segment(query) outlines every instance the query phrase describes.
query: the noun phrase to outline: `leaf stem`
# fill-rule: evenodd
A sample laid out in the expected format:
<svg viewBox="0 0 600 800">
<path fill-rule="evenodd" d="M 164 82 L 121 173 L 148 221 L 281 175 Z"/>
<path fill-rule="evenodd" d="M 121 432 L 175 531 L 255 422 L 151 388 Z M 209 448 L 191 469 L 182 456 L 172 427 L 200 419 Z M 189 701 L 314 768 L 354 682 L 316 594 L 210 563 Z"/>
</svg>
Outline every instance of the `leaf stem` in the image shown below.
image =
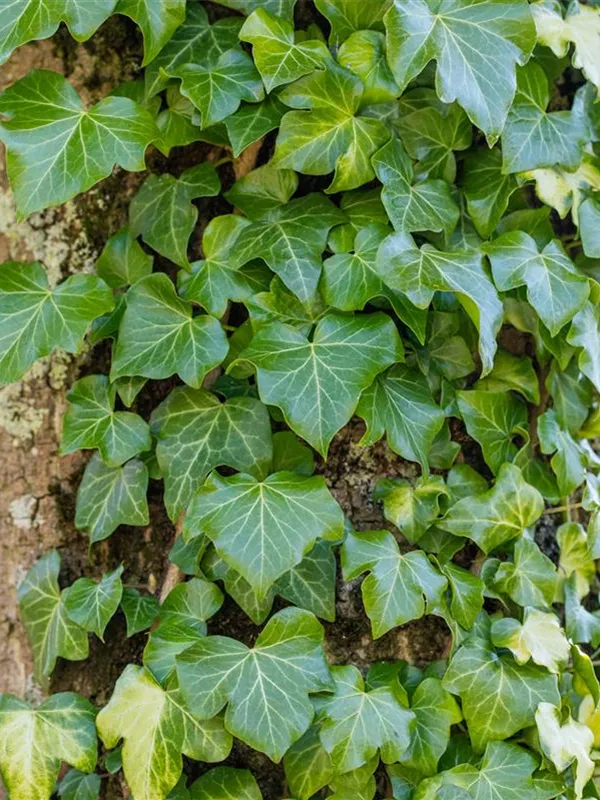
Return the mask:
<svg viewBox="0 0 600 800">
<path fill-rule="evenodd" d="M 567 504 L 545 509 L 543 513 L 545 515 L 567 512 L 571 510 L 582 508 L 583 504 L 580 502 Z"/>
</svg>

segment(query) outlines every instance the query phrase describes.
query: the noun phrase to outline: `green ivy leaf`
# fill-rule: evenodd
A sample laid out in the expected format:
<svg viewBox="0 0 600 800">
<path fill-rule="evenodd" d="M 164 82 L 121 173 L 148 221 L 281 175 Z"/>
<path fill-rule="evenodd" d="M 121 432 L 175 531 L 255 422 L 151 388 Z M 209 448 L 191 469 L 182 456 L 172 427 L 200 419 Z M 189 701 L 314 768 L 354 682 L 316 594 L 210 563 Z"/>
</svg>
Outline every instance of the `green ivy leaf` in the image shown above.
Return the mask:
<svg viewBox="0 0 600 800">
<path fill-rule="evenodd" d="M 298 175 L 292 170 L 280 170 L 268 163 L 255 169 L 238 179 L 231 188 L 224 194 L 228 201 L 250 219 L 255 220 L 259 219 L 267 213 L 288 203 L 298 187 Z M 335 209 L 330 203 L 323 204 L 336 215 Z"/>
<path fill-rule="evenodd" d="M 574 585 L 577 591 L 577 595 L 582 598 L 586 596 L 590 589 L 590 584 L 595 575 L 595 569 L 591 543 L 582 525 L 578 523 L 569 522 L 560 526 L 556 533 L 556 539 L 560 549 L 559 564 L 559 575 L 561 579 L 573 577 Z"/>
<path fill-rule="evenodd" d="M 481 150 L 466 155 L 463 183 L 468 212 L 477 231 L 483 238 L 489 239 L 506 211 L 511 196 L 518 187 L 516 176 L 502 172 L 502 153 L 497 147 L 491 150 Z"/>
<path fill-rule="evenodd" d="M 57 347 L 76 354 L 80 349 L 86 332 L 93 320 L 112 310 L 114 303 L 111 291 L 102 280 L 90 275 L 78 275 L 69 277 L 55 288 L 50 288 L 45 269 L 37 262 L 26 264 L 11 261 L 3 263 L 0 272 L 0 383 L 5 384 L 19 380 L 37 359 L 48 355 Z"/>
<path fill-rule="evenodd" d="M 334 541 L 343 536 L 343 518 L 340 508 L 329 493 L 322 477 L 303 478 L 289 471 L 272 475 L 262 482 L 243 474 L 222 478 L 214 472 L 204 486 L 193 498 L 186 516 L 184 529 L 191 535 L 207 534 L 224 560 L 246 579 L 258 594 L 264 596 L 275 580 L 301 561 L 318 537 Z"/>
<path fill-rule="evenodd" d="M 525 404 L 515 394 L 508 392 L 489 392 L 482 390 L 472 390 L 457 392 L 458 405 L 469 434 L 481 445 L 485 461 L 493 472 L 497 473 L 504 463 L 513 461 L 519 449 L 513 440 L 518 436 L 528 439 L 527 412 Z"/>
<path fill-rule="evenodd" d="M 89 39 L 114 10 L 117 0 L 100 0 L 91 7 L 85 0 L 33 0 L 24 0 L 24 2 L 9 3 L 3 10 L 2 22 L 0 26 L 0 64 L 4 63 L 15 49 L 30 41 L 49 38 L 55 33 L 62 21 L 66 24 L 71 35 L 79 42 Z"/>
<path fill-rule="evenodd" d="M 441 572 L 448 580 L 449 587 L 451 591 L 450 612 L 458 624 L 465 630 L 470 630 L 475 623 L 484 601 L 484 585 L 482 579 L 470 572 L 449 561 L 440 565 Z"/>
<path fill-rule="evenodd" d="M 506 594 L 516 603 L 522 606 L 536 606 L 540 608 L 550 607 L 554 598 L 557 582 L 556 568 L 550 559 L 542 553 L 536 543 L 522 536 L 515 542 L 513 552 L 513 561 L 501 563 L 494 577 L 494 588 Z"/>
<path fill-rule="evenodd" d="M 537 664 L 546 667 L 550 672 L 558 674 L 564 670 L 570 656 L 570 646 L 555 614 L 541 611 L 534 608 L 526 608 L 522 625 L 518 620 L 508 617 L 494 620 L 491 629 L 491 638 L 495 646 L 510 649 L 518 664 L 525 664 L 531 659 Z"/>
<path fill-rule="evenodd" d="M 272 458 L 270 422 L 267 410 L 258 400 L 250 397 L 233 397 L 223 403 L 214 395 L 205 390 L 177 387 L 152 414 L 152 430 L 158 441 L 156 450 L 158 461 L 165 478 L 165 504 L 171 518 L 175 521 L 210 471 L 216 467 L 226 465 L 243 472 L 249 472 L 259 478 L 265 475 Z"/>
<path fill-rule="evenodd" d="M 401 554 L 394 536 L 389 531 L 371 531 L 360 534 L 349 534 L 341 549 L 344 580 L 352 580 L 367 570 L 369 574 L 362 584 L 362 594 L 366 612 L 371 622 L 373 637 L 378 638 L 393 628 L 429 613 L 438 602 L 447 584 L 446 580 L 433 566 L 423 551 L 417 550 Z"/>
<path fill-rule="evenodd" d="M 130 18 L 140 27 L 144 41 L 144 58 L 142 64 L 144 66 L 152 61 L 171 38 L 176 29 L 184 21 L 186 14 L 186 0 L 142 0 L 119 0 L 115 9 L 116 13 L 122 14 Z"/>
<path fill-rule="evenodd" d="M 516 356 L 504 350 L 497 350 L 492 371 L 484 378 L 475 384 L 475 390 L 482 390 L 494 393 L 503 392 L 512 390 L 521 394 L 529 402 L 535 405 L 539 404 L 539 380 L 531 360 L 525 356 Z"/>
<path fill-rule="evenodd" d="M 329 784 L 334 775 L 334 769 L 329 755 L 320 740 L 318 726 L 314 725 L 307 730 L 305 734 L 290 747 L 283 758 L 286 779 L 291 793 L 300 800 L 308 800 L 321 789 Z"/>
<path fill-rule="evenodd" d="M 558 242 L 553 241 L 540 252 L 534 240 L 527 233 L 515 231 L 504 234 L 485 246 L 485 250 L 490 258 L 495 283 L 501 291 L 508 291 L 526 284 L 529 301 L 552 336 L 556 336 L 562 327 L 582 308 L 589 294 L 588 282 L 577 270 Z"/>
<path fill-rule="evenodd" d="M 292 21 L 296 0 L 216 0 L 219 4 L 247 15 L 258 8 L 263 8 L 267 10 L 272 14 L 283 18 L 289 21 Z"/>
<path fill-rule="evenodd" d="M 426 379 L 420 373 L 402 365 L 397 365 L 378 376 L 374 382 L 361 396 L 356 413 L 366 421 L 367 429 L 359 444 L 367 446 L 375 443 L 387 432 L 387 441 L 392 450 L 408 460 L 418 461 L 424 470 L 428 470 L 428 455 L 434 440 L 444 423 L 444 413 L 433 400 Z"/>
<path fill-rule="evenodd" d="M 321 68 L 331 58 L 324 42 L 317 40 L 307 40 L 294 43 L 294 26 L 284 19 L 276 17 L 265 8 L 257 8 L 247 18 L 240 31 L 240 40 L 251 43 L 253 48 L 253 58 L 265 86 L 266 91 L 270 93 L 277 87 L 291 82 L 316 69 Z"/>
<path fill-rule="evenodd" d="M 374 297 L 384 295 L 386 290 L 376 268 L 376 259 L 378 248 L 389 232 L 389 227 L 374 223 L 358 231 L 353 243 L 353 252 L 338 253 L 324 260 L 321 287 L 323 298 L 327 304 L 343 311 L 362 310 L 368 301 Z"/>
<path fill-rule="evenodd" d="M 45 699 L 35 710 L 26 702 L 11 694 L 0 694 L 0 771 L 11 800 L 49 800 L 54 791 L 61 764 L 65 762 L 83 772 L 92 772 L 96 766 L 97 754 L 96 732 L 94 722 L 96 711 L 89 701 L 71 692 L 62 692 Z"/>
<path fill-rule="evenodd" d="M 101 776 L 95 773 L 87 774 L 75 769 L 70 769 L 59 783 L 57 788 L 58 796 L 64 800 L 97 800 L 100 794 L 101 784 Z"/>
<path fill-rule="evenodd" d="M 6 163 L 8 175 L 21 217 L 51 206 L 60 205 L 109 175 L 116 164 L 131 172 L 145 169 L 144 154 L 149 144 L 157 138 L 158 132 L 150 113 L 126 97 L 106 97 L 87 112 L 77 92 L 61 74 L 44 70 L 34 70 L 4 91 L 0 99 L 0 137 L 7 149 Z"/>
<path fill-rule="evenodd" d="M 411 699 L 411 710 L 417 719 L 408 750 L 399 760 L 408 768 L 417 770 L 421 775 L 428 776 L 436 773 L 439 760 L 446 750 L 450 739 L 450 730 L 452 725 L 457 724 L 462 720 L 462 714 L 455 699 L 443 688 L 440 679 L 429 676 L 418 685 Z"/>
<path fill-rule="evenodd" d="M 315 0 L 315 4 L 320 13 L 329 20 L 331 27 L 330 39 L 332 44 L 338 45 L 348 38 L 348 36 L 355 32 L 373 28 L 383 31 L 383 17 L 391 4 L 391 0 L 379 0 L 367 3 L 358 3 L 353 0 Z"/>
<path fill-rule="evenodd" d="M 121 603 L 121 607 L 126 618 L 127 630 L 127 636 L 130 637 L 150 627 L 158 613 L 159 608 L 158 601 L 151 595 L 142 595 L 136 588 L 124 587 Z"/>
<path fill-rule="evenodd" d="M 290 427 L 306 440 L 324 456 L 335 433 L 350 419 L 356 408 L 361 391 L 369 386 L 377 374 L 392 364 L 403 359 L 402 344 L 392 320 L 384 314 L 378 313 L 357 317 L 346 317 L 330 314 L 317 324 L 311 341 L 288 325 L 273 323 L 261 327 L 254 336 L 249 346 L 241 354 L 240 359 L 250 361 L 257 369 L 257 378 L 260 396 L 264 403 L 280 407 Z"/>
<path fill-rule="evenodd" d="M 242 103 L 238 111 L 225 119 L 223 123 L 228 135 L 234 157 L 238 157 L 250 144 L 254 143 L 279 126 L 282 117 L 286 110 L 285 106 L 281 103 L 275 95 L 269 95 L 262 101 L 258 103 Z"/>
<path fill-rule="evenodd" d="M 400 95 L 400 90 L 395 81 L 386 59 L 385 37 L 380 31 L 366 30 L 362 30 L 353 32 L 337 51 L 338 62 L 361 79 L 364 91 L 361 100 L 361 107 L 366 108 L 374 104 L 392 102 Z"/>
<path fill-rule="evenodd" d="M 584 200 L 579 209 L 579 225 L 582 244 L 585 255 L 591 258 L 600 258 L 600 236 L 597 231 L 600 226 L 600 203 L 596 197 L 592 196 Z"/>
<path fill-rule="evenodd" d="M 148 472 L 146 466 L 137 459 L 130 461 L 121 467 L 108 467 L 96 453 L 88 463 L 77 493 L 75 523 L 77 528 L 84 531 L 89 535 L 91 544 L 103 540 L 112 534 L 119 525 L 147 525 L 149 521 L 148 507 L 146 496 L 148 481 Z"/>
<path fill-rule="evenodd" d="M 238 800 L 262 800 L 260 789 L 252 773 L 248 770 L 229 767 L 216 767 L 205 773 L 190 786 L 190 797 L 194 800 L 230 800 L 234 798 Z"/>
<path fill-rule="evenodd" d="M 482 639 L 473 639 L 459 649 L 450 662 L 442 683 L 447 690 L 460 696 L 464 715 L 472 744 L 476 752 L 481 752 L 489 741 L 507 739 L 521 729 L 533 724 L 537 707 L 540 702 L 559 703 L 557 678 L 546 670 L 534 665 L 518 665 L 511 655 L 499 655 Z"/>
<path fill-rule="evenodd" d="M 335 602 L 336 596 L 336 560 L 332 545 L 327 541 L 319 540 L 312 549 L 302 560 L 299 564 L 283 575 L 276 581 L 275 588 L 276 593 L 297 607 L 307 610 L 326 621 L 333 622 L 336 616 Z"/>
<path fill-rule="evenodd" d="M 579 369 L 587 376 L 597 390 L 600 391 L 600 311 L 598 305 L 587 300 L 582 308 L 573 318 L 567 337 L 567 343 L 581 348 L 578 358 Z M 586 403 L 586 413 L 590 403 Z M 564 419 L 565 423 L 571 420 Z"/>
<path fill-rule="evenodd" d="M 487 554 L 509 541 L 522 535 L 523 531 L 537 520 L 543 512 L 544 506 L 543 498 L 537 490 L 523 479 L 521 471 L 514 465 L 506 463 L 501 466 L 494 487 L 482 494 L 464 498 L 452 506 L 445 517 L 438 522 L 439 526 L 455 535 L 471 538 Z"/>
<path fill-rule="evenodd" d="M 281 168 L 290 168 L 309 175 L 324 175 L 334 172 L 334 178 L 326 191 L 333 192 L 353 189 L 371 180 L 374 176 L 371 158 L 390 136 L 387 126 L 377 119 L 358 115 L 363 89 L 362 81 L 356 75 L 330 61 L 325 69 L 315 71 L 283 89 L 279 97 L 286 105 L 299 110 L 289 111 L 282 119 L 277 139 L 273 163 Z"/>
<path fill-rule="evenodd" d="M 251 263 L 245 268 L 239 268 L 235 261 L 235 243 L 241 231 L 251 223 L 242 217 L 233 214 L 214 217 L 207 226 L 203 234 L 202 245 L 205 259 L 192 264 L 192 274 L 180 272 L 178 283 L 181 297 L 204 307 L 208 313 L 220 319 L 224 315 L 230 300 L 241 302 L 268 288 L 272 274 L 260 264 L 255 269 Z"/>
<path fill-rule="evenodd" d="M 108 623 L 120 605 L 123 589 L 121 578 L 123 571 L 123 566 L 121 565 L 114 570 L 105 574 L 99 582 L 94 581 L 88 578 L 80 578 L 65 590 L 64 604 L 68 617 L 83 629 L 94 634 L 104 641 L 104 632 Z"/>
<path fill-rule="evenodd" d="M 564 582 L 565 626 L 567 635 L 572 642 L 590 644 L 595 650 L 600 644 L 600 617 L 596 614 L 587 610 L 581 603 L 578 582 L 578 577 L 576 573 L 572 573 L 570 577 Z"/>
<path fill-rule="evenodd" d="M 496 336 L 502 324 L 502 306 L 495 289 L 484 268 L 481 255 L 474 251 L 440 252 L 427 243 L 419 249 L 408 234 L 399 233 L 389 236 L 380 247 L 377 260 L 377 267 L 384 283 L 392 289 L 405 294 L 411 302 L 420 308 L 428 308 L 436 291 L 453 291 L 480 332 L 479 348 L 483 366 L 483 375 L 491 370 L 496 349 Z"/>
<path fill-rule="evenodd" d="M 212 26 L 209 22 L 207 13 L 201 4 L 195 3 L 186 7 L 185 19 L 159 53 L 144 70 L 145 96 L 152 97 L 166 87 L 168 83 L 167 75 L 171 74 L 180 64 L 195 63 L 214 64 L 223 53 L 237 46 L 239 42 L 238 35 L 242 20 L 236 17 L 229 17 L 217 20 Z"/>
<path fill-rule="evenodd" d="M 233 743 L 220 718 L 201 721 L 190 712 L 175 684 L 163 689 L 147 668 L 129 664 L 116 683 L 110 702 L 99 713 L 96 721 L 99 734 L 106 748 L 113 748 L 123 739 L 122 756 L 124 772 L 128 784 L 137 800 L 154 800 L 158 797 L 165 797 L 178 781 L 182 771 L 182 753 L 194 759 L 205 761 L 218 761 L 227 757 Z"/>
<path fill-rule="evenodd" d="M 570 169 L 578 167 L 582 156 L 582 149 L 588 138 L 585 122 L 582 116 L 572 111 L 557 111 L 548 113 L 546 109 L 550 100 L 550 91 L 548 79 L 542 67 L 538 64 L 531 62 L 517 71 L 517 92 L 502 135 L 502 147 L 504 171 L 508 173 L 520 172 L 558 165 Z"/>
<path fill-rule="evenodd" d="M 227 594 L 257 626 L 262 624 L 268 617 L 274 601 L 276 592 L 276 584 L 272 585 L 264 595 L 258 593 L 244 577 L 227 564 L 225 560 L 219 556 L 211 544 L 203 556 L 200 567 L 202 572 L 210 581 L 222 581 Z M 206 549 L 207 537 L 197 537 L 190 542 L 201 541 Z"/>
<path fill-rule="evenodd" d="M 585 455 L 578 443 L 567 430 L 560 425 L 555 411 L 551 409 L 543 414 L 538 418 L 538 432 L 542 453 L 549 455 L 554 454 L 550 462 L 553 470 L 556 475 L 561 496 L 567 496 L 582 484 L 585 479 L 586 471 L 586 460 Z"/>
<path fill-rule="evenodd" d="M 447 237 L 455 228 L 459 218 L 459 210 L 452 197 L 448 183 L 438 179 L 431 179 L 414 182 L 414 172 L 412 164 L 400 140 L 394 137 L 374 155 L 372 160 L 376 175 L 383 185 L 381 198 L 389 218 L 395 230 L 408 233 L 417 231 L 430 230 L 445 233 Z"/>
<path fill-rule="evenodd" d="M 145 253 L 126 225 L 115 234 L 109 238 L 96 262 L 96 270 L 100 278 L 113 288 L 118 288 L 134 284 L 140 279 L 152 273 L 153 257 Z"/>
<path fill-rule="evenodd" d="M 183 693 L 193 713 L 204 719 L 210 718 L 227 704 L 225 726 L 232 735 L 278 762 L 287 750 L 309 727 L 314 713 L 308 693 L 331 690 L 332 685 L 322 646 L 324 629 L 310 612 L 287 608 L 273 616 L 260 635 L 252 649 L 237 641 L 223 636 L 211 636 L 203 638 L 177 658 L 177 671 Z"/>
<path fill-rule="evenodd" d="M 314 298 L 321 271 L 321 258 L 326 245 L 328 232 L 335 225 L 346 220 L 344 214 L 321 194 L 313 193 L 271 210 L 253 224 L 242 229 L 235 245 L 235 258 L 238 266 L 242 266 L 253 259 L 262 258 L 284 283 L 302 302 L 307 303 Z"/>
<path fill-rule="evenodd" d="M 397 682 L 365 692 L 364 680 L 358 668 L 349 665 L 333 667 L 332 674 L 335 685 L 334 694 L 325 701 L 319 711 L 321 743 L 330 755 L 334 768 L 342 774 L 358 768 L 365 764 L 379 752 L 384 763 L 392 763 L 400 760 L 408 749 L 415 724 L 415 714 L 407 709 L 404 703 L 404 693 Z"/>
<path fill-rule="evenodd" d="M 441 8 L 432 0 L 395 1 L 385 18 L 388 40 L 388 58 L 396 80 L 403 90 L 433 58 L 437 61 L 436 90 L 441 100 L 446 103 L 458 101 L 474 124 L 484 132 L 490 146 L 497 140 L 503 128 L 516 91 L 515 66 L 527 62 L 536 42 L 535 25 L 527 4 L 518 0 L 487 0 L 474 4 L 468 0 L 461 0 Z"/>
<path fill-rule="evenodd" d="M 223 602 L 224 598 L 220 590 L 215 584 L 200 578 L 193 578 L 187 582 L 179 584 L 172 589 L 162 604 L 158 617 L 158 624 L 151 632 L 143 652 L 143 664 L 150 669 L 155 677 L 162 683 L 175 671 L 176 656 L 192 645 L 200 638 L 206 635 L 207 630 L 206 621 L 216 614 Z"/>
<path fill-rule="evenodd" d="M 169 77 L 181 79 L 180 91 L 182 95 L 190 100 L 200 114 L 201 127 L 204 129 L 224 120 L 237 111 L 242 101 L 253 103 L 261 101 L 264 97 L 263 84 L 251 58 L 239 49 L 230 49 L 220 55 L 216 62 L 175 64 L 169 72 Z"/>
<path fill-rule="evenodd" d="M 139 416 L 131 412 L 113 411 L 116 391 L 105 375 L 91 375 L 76 382 L 67 396 L 69 403 L 64 419 L 61 443 L 61 454 L 66 455 L 81 449 L 89 449 L 98 448 L 103 461 L 110 467 L 118 467 L 138 454 L 151 449 L 151 438 L 148 424 Z"/>
<path fill-rule="evenodd" d="M 206 162 L 197 165 L 183 172 L 179 179 L 175 179 L 172 175 L 164 174 L 160 176 L 152 175 L 146 180 L 131 202 L 129 210 L 129 225 L 133 236 L 141 236 L 147 244 L 159 253 L 185 269 L 191 269 L 187 256 L 188 242 L 197 222 L 198 211 L 191 201 L 199 197 L 212 197 L 219 193 L 220 183 L 217 173 L 212 165 Z"/>
<path fill-rule="evenodd" d="M 315 466 L 313 451 L 296 437 L 291 431 L 278 431 L 273 436 L 273 456 L 271 472 L 286 471 L 295 472 L 299 475 L 307 477 L 313 474 Z"/>
<path fill-rule="evenodd" d="M 221 363 L 227 354 L 228 346 L 227 338 L 219 322 L 213 317 L 207 315 L 193 316 L 192 306 L 179 298 L 171 281 L 164 273 L 157 273 L 143 279 L 128 291 L 126 308 L 121 324 L 111 369 L 111 379 L 133 375 L 157 379 L 166 378 L 177 373 L 190 386 L 198 388 L 209 371 Z"/>
<path fill-rule="evenodd" d="M 384 517 L 402 531 L 404 537 L 412 544 L 416 543 L 432 525 L 440 515 L 440 503 L 444 497 L 449 497 L 450 493 L 443 480 L 440 476 L 420 476 L 413 485 L 409 481 L 402 479 L 381 480 L 377 485 L 377 494 L 383 499 Z"/>
<path fill-rule="evenodd" d="M 37 681 L 45 687 L 48 683 L 48 678 L 54 669 L 58 657 L 74 660 L 82 660 L 88 657 L 88 638 L 86 632 L 68 617 L 65 600 L 65 593 L 60 591 L 58 580 L 60 565 L 60 556 L 56 550 L 50 550 L 31 567 L 18 589 L 20 616 L 28 636 L 33 654 L 35 676 Z"/>
</svg>

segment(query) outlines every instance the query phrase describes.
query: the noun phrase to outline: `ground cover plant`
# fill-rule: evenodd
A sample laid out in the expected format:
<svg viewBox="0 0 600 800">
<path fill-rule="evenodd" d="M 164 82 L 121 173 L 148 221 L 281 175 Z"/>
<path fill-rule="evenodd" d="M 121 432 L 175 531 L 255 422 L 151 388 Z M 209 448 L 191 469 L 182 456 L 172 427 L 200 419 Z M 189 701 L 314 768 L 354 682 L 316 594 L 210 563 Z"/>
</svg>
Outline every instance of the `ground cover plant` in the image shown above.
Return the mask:
<svg viewBox="0 0 600 800">
<path fill-rule="evenodd" d="M 67 581 L 57 548 L 41 554 L 19 584 L 19 603 L 40 690 L 32 699 L 0 694 L 0 770 L 10 800 L 78 800 L 130 796 L 137 800 L 263 800 L 326 798 L 337 800 L 550 800 L 600 797 L 595 761 L 600 755 L 600 616 L 596 559 L 600 558 L 600 405 L 600 7 L 575 0 L 221 0 L 8 0 L 0 10 L 0 61 L 28 42 L 53 36 L 60 26 L 78 41 L 90 40 L 111 15 L 125 15 L 144 39 L 140 73 L 88 107 L 63 74 L 33 69 L 0 94 L 0 135 L 20 218 L 66 203 L 110 176 L 143 171 L 123 226 L 111 232 L 93 270 L 55 280 L 43 263 L 10 261 L 0 265 L 0 383 L 11 384 L 56 350 L 85 355 L 62 419 L 61 452 L 89 451 L 72 515 L 88 549 L 87 565 Z M 99 704 L 52 680 L 65 661 L 84 662 L 97 641 L 110 649 L 120 616 L 130 639 L 144 643 Z M 160 581 L 134 582 L 115 542 L 152 522 L 147 493 L 160 493 L 171 534 Z M 411 638 L 420 623 L 429 648 L 414 658 L 403 658 L 398 637 Z M 365 462 L 380 457 L 367 497 L 357 487 Z M 113 563 L 101 576 L 93 569 L 102 547 Z M 152 170 L 154 153 L 173 169 Z M 344 461 L 345 485 L 334 478 Z"/>
</svg>

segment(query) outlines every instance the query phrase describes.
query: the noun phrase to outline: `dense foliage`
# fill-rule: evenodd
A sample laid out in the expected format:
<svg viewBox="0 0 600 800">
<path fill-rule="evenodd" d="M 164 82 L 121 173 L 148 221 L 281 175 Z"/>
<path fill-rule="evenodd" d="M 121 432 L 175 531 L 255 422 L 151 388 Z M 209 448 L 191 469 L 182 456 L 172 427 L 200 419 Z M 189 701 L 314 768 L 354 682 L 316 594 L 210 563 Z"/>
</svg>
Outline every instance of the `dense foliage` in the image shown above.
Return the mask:
<svg viewBox="0 0 600 800">
<path fill-rule="evenodd" d="M 76 40 L 86 40 L 113 13 L 129 16 L 143 32 L 145 72 L 88 109 L 63 75 L 33 70 L 0 96 L 0 128 L 10 182 L 21 217 L 64 203 L 118 169 L 142 171 L 149 146 L 164 153 L 204 140 L 227 154 L 176 174 L 149 175 L 130 204 L 128 225 L 109 238 L 92 274 L 75 274 L 52 286 L 41 263 L 5 263 L 0 269 L 0 382 L 19 381 L 38 358 L 112 340 L 111 373 L 86 375 L 69 391 L 61 451 L 93 450 L 78 491 L 75 523 L 94 546 L 124 525 L 148 525 L 148 480 L 164 480 L 164 503 L 178 534 L 169 557 L 186 576 L 163 601 L 126 584 L 126 562 L 96 581 L 86 576 L 61 589 L 59 553 L 51 550 L 35 563 L 19 588 L 21 616 L 31 641 L 37 680 L 45 688 L 58 659 L 86 659 L 90 633 L 102 639 L 110 619 L 121 609 L 130 635 L 149 630 L 142 664 L 127 665 L 104 709 L 70 692 L 51 695 L 35 708 L 13 695 L 0 695 L 0 770 L 12 800 L 97 798 L 105 775 L 122 769 L 134 799 L 261 800 L 252 772 L 227 766 L 210 767 L 188 788 L 181 757 L 211 764 L 227 759 L 235 738 L 284 766 L 289 797 L 370 800 L 379 792 L 400 800 L 544 800 L 600 796 L 592 777 L 600 741 L 600 688 L 595 671 L 600 635 L 595 559 L 600 558 L 600 458 L 588 442 L 600 431 L 600 7 L 572 0 L 315 0 L 309 27 L 294 30 L 295 0 L 220 0 L 220 5 L 184 0 L 7 0 L 0 11 L 0 61 L 25 42 L 51 36 L 63 22 Z M 402 661 L 372 664 L 367 672 L 328 660 L 321 620 L 334 621 L 337 564 L 344 582 L 362 578 L 362 600 L 375 638 L 424 615 L 441 616 L 450 631 L 447 658 L 422 669 Z M 418 479 L 381 479 L 377 489 L 389 530 L 353 530 L 314 464 L 354 414 L 364 421 L 364 448 L 384 438 L 394 454 L 419 465 Z M 208 635 L 207 623 L 224 602 L 224 591 L 262 631 L 252 646 L 226 636 Z M 219 197 L 223 211 L 204 225 L 201 260 L 190 261 L 190 239 L 198 224 L 197 198 Z M 168 381 L 173 388 L 146 419 L 134 409 L 147 381 Z M 534 528 L 545 513 L 560 521 L 553 560 L 535 543 Z M 263 139 L 258 166 L 233 183 L 229 162 Z"/>
</svg>

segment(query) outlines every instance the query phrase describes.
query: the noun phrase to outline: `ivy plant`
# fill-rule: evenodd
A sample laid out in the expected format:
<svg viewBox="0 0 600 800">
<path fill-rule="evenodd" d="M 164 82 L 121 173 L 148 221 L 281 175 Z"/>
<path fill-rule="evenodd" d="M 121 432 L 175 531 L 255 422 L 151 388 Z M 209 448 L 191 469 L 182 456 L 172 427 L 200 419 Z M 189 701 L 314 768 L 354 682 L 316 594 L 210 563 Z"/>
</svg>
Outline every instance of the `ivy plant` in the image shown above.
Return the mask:
<svg viewBox="0 0 600 800">
<path fill-rule="evenodd" d="M 143 41 L 137 78 L 88 105 L 63 75 L 35 68 L 0 94 L 0 138 L 19 219 L 67 203 L 113 174 L 143 172 L 125 215 L 111 231 L 91 273 L 56 276 L 41 262 L 0 264 L 0 385 L 26 380 L 33 364 L 63 350 L 95 365 L 72 380 L 62 421 L 61 454 L 85 451 L 72 522 L 89 542 L 90 554 L 141 527 L 153 546 L 159 496 L 171 535 L 162 584 L 133 585 L 128 561 L 115 560 L 107 571 L 62 569 L 58 550 L 41 553 L 18 586 L 20 617 L 31 645 L 37 691 L 27 699 L 0 694 L 0 772 L 11 800 L 95 800 L 120 771 L 133 800 L 393 799 L 398 800 L 577 800 L 600 797 L 600 613 L 596 564 L 600 553 L 600 314 L 600 6 L 579 0 L 66 0 L 8 0 L 0 15 L 0 63 L 25 44 L 53 36 L 62 23 L 77 42 L 88 41 L 113 14 L 128 17 Z M 80 661 L 126 634 L 139 658 L 125 667 L 100 707 L 70 691 L 52 692 L 58 660 Z M 361 525 L 334 466 L 357 453 L 375 463 L 369 501 L 381 524 Z M 442 639 L 430 653 L 402 660 L 416 626 Z M 360 647 L 345 656 L 334 644 L 362 620 Z M 276 783 L 253 767 L 272 762 Z"/>
</svg>

